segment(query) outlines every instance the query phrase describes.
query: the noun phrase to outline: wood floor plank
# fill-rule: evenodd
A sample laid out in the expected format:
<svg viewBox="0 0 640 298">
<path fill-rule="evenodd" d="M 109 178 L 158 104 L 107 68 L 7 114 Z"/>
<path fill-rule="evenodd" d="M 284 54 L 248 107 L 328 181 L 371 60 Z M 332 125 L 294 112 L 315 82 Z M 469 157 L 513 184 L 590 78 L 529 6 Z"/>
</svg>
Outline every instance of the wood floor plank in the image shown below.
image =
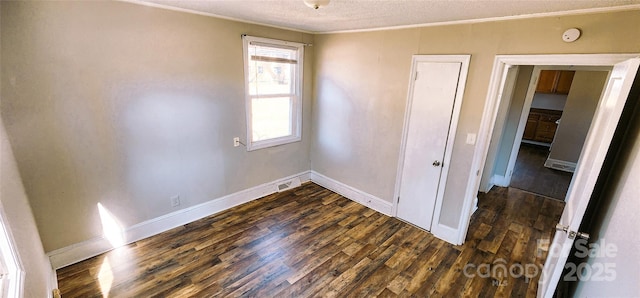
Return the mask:
<svg viewBox="0 0 640 298">
<path fill-rule="evenodd" d="M 313 183 L 307 183 L 296 189 L 271 195 L 230 209 L 58 270 L 58 283 L 63 297 L 349 297 L 527 297 L 535 295 L 539 275 L 531 277 L 497 276 L 489 269 L 477 267 L 483 264 L 495 265 L 496 260 L 503 260 L 507 266 L 531 264 L 542 266 L 548 252 L 537 242 L 553 238 L 553 226 L 562 213 L 564 203 L 514 189 L 495 188 L 489 194 L 479 194 L 479 208 L 472 217 L 466 242 L 458 246 L 448 244 L 429 233 L 397 219 L 376 212 Z M 465 271 L 467 265 L 476 266 L 470 271 Z"/>
</svg>

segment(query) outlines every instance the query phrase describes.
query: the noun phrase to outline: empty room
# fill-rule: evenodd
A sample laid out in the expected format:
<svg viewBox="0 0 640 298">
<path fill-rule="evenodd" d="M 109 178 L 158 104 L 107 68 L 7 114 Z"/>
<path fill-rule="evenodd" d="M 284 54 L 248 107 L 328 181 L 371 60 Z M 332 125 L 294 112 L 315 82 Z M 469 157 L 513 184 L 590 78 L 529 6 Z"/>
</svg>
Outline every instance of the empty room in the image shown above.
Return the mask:
<svg viewBox="0 0 640 298">
<path fill-rule="evenodd" d="M 640 297 L 640 240 L 637 212 L 640 208 L 640 0 L 604 1 L 386 1 L 309 0 L 185 1 L 178 0 L 64 1 L 0 1 L 0 295 L 6 297 Z"/>
</svg>

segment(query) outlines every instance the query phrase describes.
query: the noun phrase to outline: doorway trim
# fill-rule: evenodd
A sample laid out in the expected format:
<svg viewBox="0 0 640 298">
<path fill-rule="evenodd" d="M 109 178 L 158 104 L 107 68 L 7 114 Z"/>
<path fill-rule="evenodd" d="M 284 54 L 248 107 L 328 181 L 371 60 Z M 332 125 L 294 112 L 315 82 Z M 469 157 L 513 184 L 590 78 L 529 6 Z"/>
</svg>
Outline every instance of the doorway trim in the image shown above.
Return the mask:
<svg viewBox="0 0 640 298">
<path fill-rule="evenodd" d="M 523 137 L 526 124 L 536 91 L 538 80 L 542 70 L 560 70 L 583 71 L 600 71 L 607 72 L 609 76 L 611 72 L 611 66 L 558 66 L 556 65 L 552 66 L 546 65 L 544 66 L 534 66 L 522 109 L 514 141 L 511 147 L 511 152 L 504 178 L 501 182 L 504 184 L 499 186 L 508 186 L 510 183 Z M 603 92 L 604 90 L 605 86 L 603 86 Z M 573 166 L 575 169 L 575 162 Z"/>
<path fill-rule="evenodd" d="M 25 274 L 11 231 L 7 224 L 4 208 L 0 205 L 0 264 L 2 276 L 0 279 L 0 289 L 4 292 L 0 292 L 0 296 L 5 297 L 23 297 Z"/>
<path fill-rule="evenodd" d="M 444 155 L 441 176 L 445 179 L 440 181 L 439 187 L 444 187 L 446 183 L 456 132 L 467 78 L 471 55 L 413 55 L 409 82 L 405 108 L 403 129 L 399 154 L 392 210 L 392 216 L 397 217 L 399 197 L 402 175 L 402 171 L 404 164 L 406 146 L 413 95 L 415 78 L 418 62 L 452 63 L 461 63 L 451 119 Z M 451 234 L 455 235 L 455 230 L 439 224 L 439 217 L 442 206 L 442 202 L 444 190 L 438 192 L 436 199 L 434 213 L 431 226 L 431 233 L 440 238 L 449 241 Z"/>
<path fill-rule="evenodd" d="M 514 141 L 512 145 L 511 151 L 503 181 L 503 184 L 509 185 L 513 174 L 513 171 L 524 133 L 525 128 L 535 92 L 537 85 L 541 69 L 540 66 L 534 66 L 525 98 L 519 121 Z"/>
<path fill-rule="evenodd" d="M 543 55 L 496 55 L 489 84 L 487 97 L 478 133 L 478 142 L 473 155 L 467 188 L 465 193 L 459 225 L 457 243 L 463 243 L 467 233 L 472 212 L 474 207 L 473 203 L 479 188 L 483 170 L 489 150 L 490 142 L 496 121 L 498 109 L 501 102 L 501 90 L 504 85 L 504 76 L 511 65 L 558 66 L 613 66 L 618 63 L 634 58 L 639 58 L 640 54 L 565 54 Z M 592 144 L 584 144 L 586 148 Z"/>
</svg>

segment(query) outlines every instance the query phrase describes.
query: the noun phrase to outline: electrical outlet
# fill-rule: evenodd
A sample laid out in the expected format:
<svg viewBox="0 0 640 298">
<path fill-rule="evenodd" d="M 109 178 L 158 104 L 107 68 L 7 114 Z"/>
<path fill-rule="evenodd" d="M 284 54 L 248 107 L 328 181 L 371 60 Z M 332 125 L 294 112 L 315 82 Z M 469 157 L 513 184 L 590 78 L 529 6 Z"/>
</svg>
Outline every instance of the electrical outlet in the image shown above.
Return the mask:
<svg viewBox="0 0 640 298">
<path fill-rule="evenodd" d="M 234 147 L 238 147 L 240 144 L 240 142 L 239 137 L 234 137 L 233 139 L 233 143 Z"/>
<path fill-rule="evenodd" d="M 171 203 L 172 207 L 176 207 L 180 205 L 180 197 L 181 196 L 177 195 L 170 198 L 171 199 Z"/>
</svg>

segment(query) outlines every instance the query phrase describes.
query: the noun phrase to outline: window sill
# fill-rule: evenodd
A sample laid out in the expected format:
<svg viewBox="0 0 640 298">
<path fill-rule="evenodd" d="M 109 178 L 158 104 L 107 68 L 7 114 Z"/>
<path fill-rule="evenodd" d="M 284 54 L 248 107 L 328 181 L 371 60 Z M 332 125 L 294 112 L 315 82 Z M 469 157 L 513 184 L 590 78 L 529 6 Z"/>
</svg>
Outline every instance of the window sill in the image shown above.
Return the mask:
<svg viewBox="0 0 640 298">
<path fill-rule="evenodd" d="M 248 142 L 247 147 L 247 151 L 252 151 L 283 145 L 287 144 L 301 141 L 301 136 L 289 136 L 285 137 L 277 138 L 272 139 L 254 142 Z"/>
</svg>

